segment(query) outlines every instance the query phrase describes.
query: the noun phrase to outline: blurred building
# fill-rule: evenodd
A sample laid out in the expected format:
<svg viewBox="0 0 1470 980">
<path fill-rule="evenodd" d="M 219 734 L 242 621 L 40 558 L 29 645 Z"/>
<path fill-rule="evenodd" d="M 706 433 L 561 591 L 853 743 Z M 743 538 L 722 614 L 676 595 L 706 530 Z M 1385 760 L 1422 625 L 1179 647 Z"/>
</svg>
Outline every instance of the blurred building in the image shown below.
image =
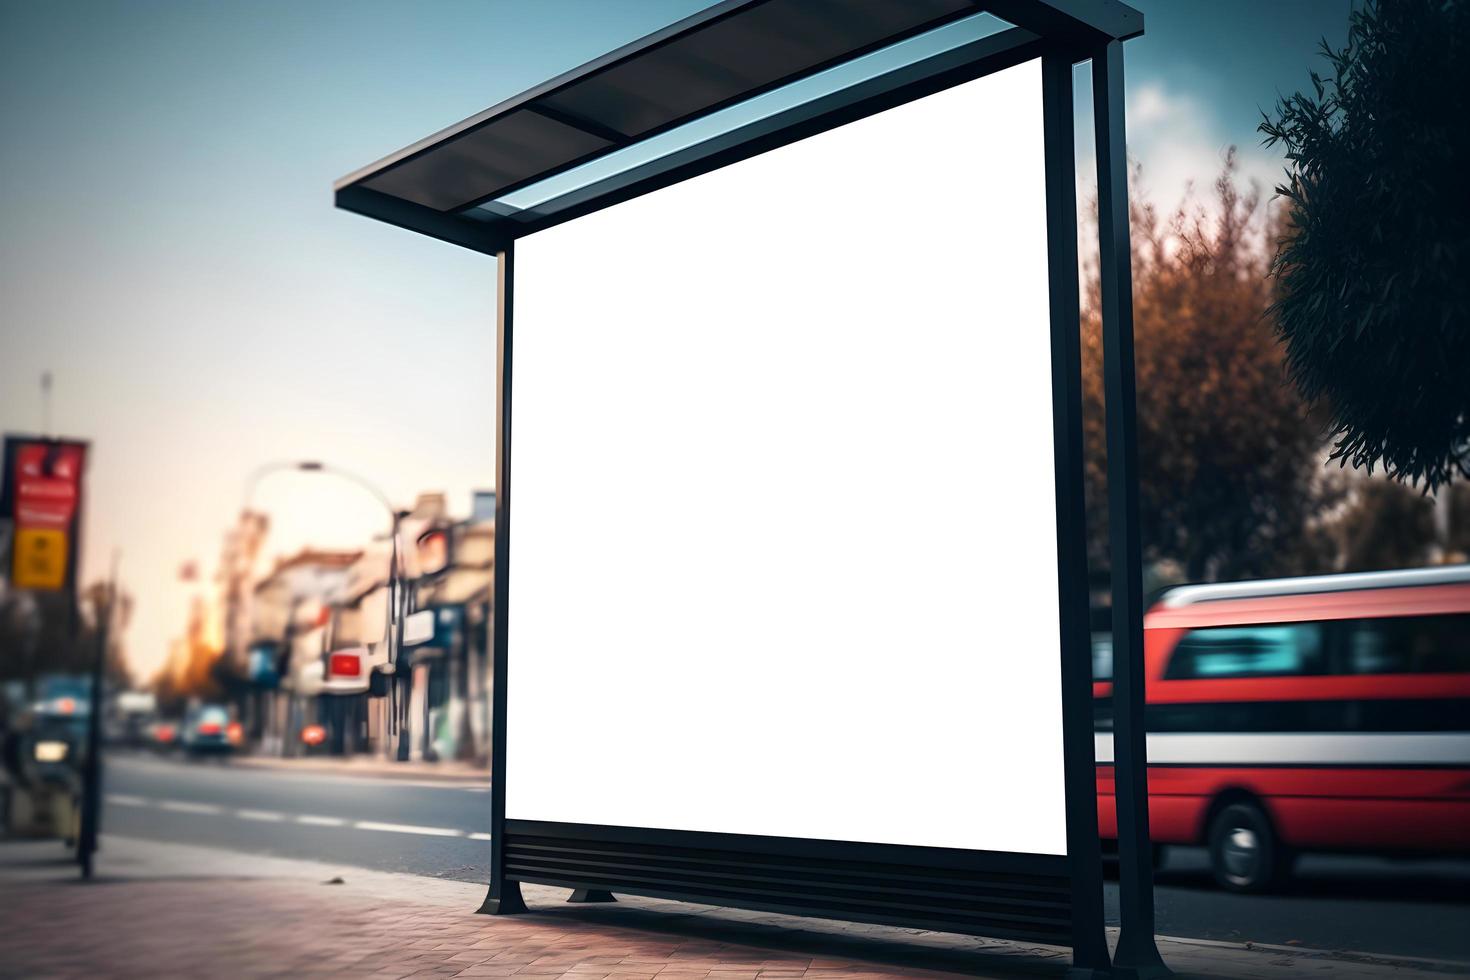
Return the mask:
<svg viewBox="0 0 1470 980">
<path fill-rule="evenodd" d="M 270 573 L 256 583 L 252 591 L 248 650 L 245 674 L 251 688 L 245 719 L 247 738 L 265 752 L 282 755 L 294 751 L 298 744 L 295 734 L 306 724 L 316 723 L 315 700 L 320 696 L 322 648 L 330 601 L 344 589 L 361 551 L 321 551 L 307 548 L 289 558 L 278 560 Z"/>
<path fill-rule="evenodd" d="M 468 519 L 429 526 L 414 540 L 418 574 L 409 587 L 411 611 L 430 611 L 433 616 L 433 635 L 426 643 L 404 650 L 403 662 L 411 673 L 412 696 L 409 707 L 410 752 L 416 757 L 487 760 L 489 755 L 489 701 L 495 532 L 493 492 L 476 492 Z"/>
<path fill-rule="evenodd" d="M 250 621 L 251 583 L 258 555 L 269 529 L 269 519 L 265 514 L 243 509 L 235 526 L 227 531 L 223 545 L 217 579 L 220 592 L 221 630 L 224 661 L 218 674 L 232 693 L 242 689 L 238 682 L 246 676 Z"/>
<path fill-rule="evenodd" d="M 261 753 L 291 755 L 303 752 L 302 731 L 319 725 L 325 734 L 317 751 L 430 761 L 441 759 L 487 760 L 489 755 L 489 689 L 494 557 L 494 493 L 475 493 L 467 517 L 455 520 L 442 493 L 421 493 L 411 510 L 398 514 L 397 536 L 381 535 L 354 552 L 306 550 L 279 562 L 240 599 L 223 590 L 221 620 L 244 622 L 240 664 L 224 650 L 217 654 L 216 673 L 239 679 L 232 696 L 250 748 Z M 434 626 L 423 641 L 409 647 L 399 642 L 400 619 L 413 612 L 427 612 Z"/>
</svg>

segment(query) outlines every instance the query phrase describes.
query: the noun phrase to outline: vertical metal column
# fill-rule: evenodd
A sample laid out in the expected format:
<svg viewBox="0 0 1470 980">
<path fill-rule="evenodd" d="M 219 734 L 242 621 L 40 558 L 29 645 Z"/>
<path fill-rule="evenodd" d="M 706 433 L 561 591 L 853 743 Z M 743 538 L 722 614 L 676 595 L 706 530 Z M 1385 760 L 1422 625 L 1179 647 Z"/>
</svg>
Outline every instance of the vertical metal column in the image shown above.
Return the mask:
<svg viewBox="0 0 1470 980">
<path fill-rule="evenodd" d="M 1137 473 L 1136 414 L 1122 43 L 1112 40 L 1092 56 L 1098 187 L 1101 307 L 1104 360 L 1112 600 L 1115 795 L 1119 845 L 1121 931 L 1113 962 L 1120 973 L 1142 977 L 1169 976 L 1155 944 L 1151 844 L 1149 830 L 1142 615 L 1142 580 Z"/>
<path fill-rule="evenodd" d="M 1073 977 L 1092 976 L 1110 967 L 1104 927 L 1092 707 L 1092 673 L 1089 624 L 1083 480 L 1080 326 L 1078 275 L 1072 58 L 1058 51 L 1042 58 L 1043 112 L 1056 497 L 1067 847 L 1071 880 Z"/>
<path fill-rule="evenodd" d="M 96 610 L 96 648 L 91 676 L 86 754 L 84 761 L 80 819 L 78 831 L 77 854 L 83 878 L 88 880 L 93 876 L 95 855 L 100 826 L 102 785 L 101 734 L 103 707 L 103 690 L 106 674 L 106 661 L 116 600 L 119 554 L 114 550 L 105 608 Z"/>
<path fill-rule="evenodd" d="M 506 717 L 508 660 L 507 649 L 510 482 L 511 410 L 514 268 L 514 246 L 512 242 L 498 256 L 497 370 L 496 375 L 499 406 L 497 433 L 496 507 L 492 625 L 491 756 L 491 879 L 487 896 L 479 911 L 485 914 L 512 914 L 526 911 L 518 881 L 506 881 L 504 835 L 506 788 Z"/>
</svg>

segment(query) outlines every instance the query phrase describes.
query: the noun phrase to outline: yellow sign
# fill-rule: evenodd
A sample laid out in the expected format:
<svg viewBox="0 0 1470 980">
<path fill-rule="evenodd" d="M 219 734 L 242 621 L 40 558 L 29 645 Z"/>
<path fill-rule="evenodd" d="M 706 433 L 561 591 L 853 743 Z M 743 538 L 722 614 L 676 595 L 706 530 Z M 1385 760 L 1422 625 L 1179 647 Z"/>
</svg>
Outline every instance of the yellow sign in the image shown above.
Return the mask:
<svg viewBox="0 0 1470 980">
<path fill-rule="evenodd" d="M 50 528 L 17 528 L 14 533 L 13 586 L 18 589 L 56 590 L 65 587 L 68 555 L 68 540 L 65 530 Z"/>
</svg>

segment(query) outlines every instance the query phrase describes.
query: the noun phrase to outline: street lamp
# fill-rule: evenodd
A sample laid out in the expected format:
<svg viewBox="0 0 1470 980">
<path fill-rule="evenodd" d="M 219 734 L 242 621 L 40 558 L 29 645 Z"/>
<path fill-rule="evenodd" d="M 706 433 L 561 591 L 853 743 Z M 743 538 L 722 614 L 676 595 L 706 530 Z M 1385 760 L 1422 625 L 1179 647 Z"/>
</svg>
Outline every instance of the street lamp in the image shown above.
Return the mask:
<svg viewBox="0 0 1470 980">
<path fill-rule="evenodd" d="M 279 461 L 259 465 L 248 477 L 242 511 L 246 515 L 252 513 L 252 502 L 258 485 L 265 477 L 280 471 L 290 471 L 331 474 L 347 480 L 370 493 L 386 510 L 390 519 L 390 545 L 391 551 L 388 586 L 389 600 L 387 631 L 388 641 L 388 663 L 396 668 L 400 643 L 403 599 L 401 557 L 399 546 L 400 524 L 403 513 L 396 509 L 386 494 L 369 480 L 350 471 L 315 460 Z M 399 757 L 406 758 L 407 742 L 400 745 Z"/>
<path fill-rule="evenodd" d="M 280 461 L 263 464 L 255 469 L 248 478 L 243 510 L 247 514 L 252 512 L 252 501 L 258 485 L 265 477 L 277 472 L 288 470 L 335 475 L 354 483 L 374 496 L 387 512 L 390 520 L 390 545 L 391 551 L 389 577 L 390 606 L 389 611 L 389 663 L 396 663 L 397 639 L 394 627 L 401 619 L 399 612 L 401 577 L 400 556 L 398 540 L 402 513 L 395 508 L 387 495 L 372 482 L 350 471 L 315 460 Z"/>
<path fill-rule="evenodd" d="M 299 461 L 279 461 L 263 464 L 255 469 L 247 480 L 244 510 L 248 512 L 257 486 L 267 476 L 279 471 L 292 470 L 300 472 L 327 473 L 347 479 L 373 495 L 389 513 L 396 546 L 397 530 L 399 515 L 386 494 L 370 481 L 350 471 L 315 460 Z"/>
</svg>

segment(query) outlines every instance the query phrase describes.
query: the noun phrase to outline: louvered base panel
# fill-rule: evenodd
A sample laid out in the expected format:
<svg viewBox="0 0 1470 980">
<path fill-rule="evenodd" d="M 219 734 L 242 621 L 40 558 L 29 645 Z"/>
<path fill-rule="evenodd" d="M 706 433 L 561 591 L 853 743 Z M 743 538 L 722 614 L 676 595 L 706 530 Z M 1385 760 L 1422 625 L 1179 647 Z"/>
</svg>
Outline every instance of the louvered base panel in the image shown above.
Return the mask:
<svg viewBox="0 0 1470 980">
<path fill-rule="evenodd" d="M 1071 894 L 1065 859 L 1061 857 L 638 829 L 507 820 L 504 838 L 505 877 L 512 880 L 572 888 L 596 889 L 717 905 L 1067 945 L 1071 944 Z"/>
</svg>

